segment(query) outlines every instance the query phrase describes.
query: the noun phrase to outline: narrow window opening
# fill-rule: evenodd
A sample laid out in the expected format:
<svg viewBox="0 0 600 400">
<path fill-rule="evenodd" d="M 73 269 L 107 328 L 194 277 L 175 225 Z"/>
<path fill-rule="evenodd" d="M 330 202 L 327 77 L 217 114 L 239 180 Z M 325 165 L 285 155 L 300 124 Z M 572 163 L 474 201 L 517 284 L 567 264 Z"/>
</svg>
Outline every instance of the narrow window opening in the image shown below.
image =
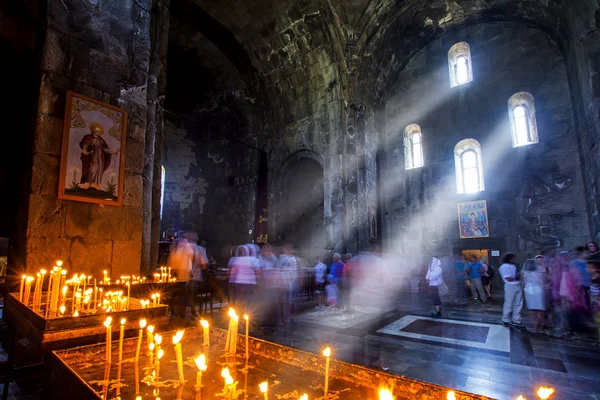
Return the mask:
<svg viewBox="0 0 600 400">
<path fill-rule="evenodd" d="M 535 107 L 532 95 L 526 92 L 519 92 L 512 96 L 508 102 L 509 117 L 511 121 L 511 126 L 513 147 L 523 146 L 539 142 L 537 128 L 537 124 L 535 116 Z"/>
<path fill-rule="evenodd" d="M 419 125 L 415 124 L 411 124 L 406 127 L 404 131 L 405 164 L 405 169 L 410 169 L 422 167 L 424 164 L 422 144 L 422 134 Z"/>
<path fill-rule="evenodd" d="M 164 203 L 165 187 L 166 171 L 164 167 L 165 166 L 161 166 L 161 186 L 160 207 L 160 218 L 162 221 Z"/>
</svg>

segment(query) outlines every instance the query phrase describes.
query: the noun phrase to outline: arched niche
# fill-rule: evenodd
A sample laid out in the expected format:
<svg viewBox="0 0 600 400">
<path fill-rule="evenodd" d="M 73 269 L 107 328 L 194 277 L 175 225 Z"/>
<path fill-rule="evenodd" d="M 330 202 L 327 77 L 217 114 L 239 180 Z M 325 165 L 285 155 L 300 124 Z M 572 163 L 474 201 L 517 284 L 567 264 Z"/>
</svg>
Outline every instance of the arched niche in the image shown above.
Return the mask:
<svg viewBox="0 0 600 400">
<path fill-rule="evenodd" d="M 318 155 L 307 151 L 303 151 L 293 155 L 285 161 L 277 173 L 276 186 L 275 190 L 277 198 L 277 213 L 275 221 L 276 241 L 293 245 L 297 250 L 298 255 L 310 261 L 316 255 L 321 255 L 325 252 L 326 237 L 324 223 L 324 171 Z"/>
</svg>

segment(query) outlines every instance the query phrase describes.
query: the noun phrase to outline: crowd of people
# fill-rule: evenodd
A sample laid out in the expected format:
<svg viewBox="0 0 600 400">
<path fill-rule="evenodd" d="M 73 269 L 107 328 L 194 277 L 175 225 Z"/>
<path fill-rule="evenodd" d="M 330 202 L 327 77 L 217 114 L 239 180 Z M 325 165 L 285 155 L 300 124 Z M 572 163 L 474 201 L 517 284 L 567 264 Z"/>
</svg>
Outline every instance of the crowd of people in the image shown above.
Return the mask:
<svg viewBox="0 0 600 400">
<path fill-rule="evenodd" d="M 469 261 L 461 260 L 456 262 L 456 298 L 484 304 L 492 300 L 492 291 L 493 277 L 497 273 L 502 280 L 504 296 L 502 314 L 503 325 L 522 329 L 526 328 L 522 321 L 522 314 L 524 306 L 531 312 L 531 331 L 535 333 L 544 332 L 556 337 L 569 338 L 592 338 L 597 342 L 600 338 L 600 255 L 597 244 L 593 241 L 584 246 L 577 247 L 570 252 L 553 250 L 537 254 L 534 258 L 525 260 L 520 266 L 514 253 L 507 253 L 502 258 L 502 263 L 497 270 L 490 265 L 485 257 L 470 256 Z M 426 279 L 434 309 L 433 317 L 441 317 L 441 303 L 440 294 L 446 291 L 440 259 L 432 258 L 427 268 Z"/>
<path fill-rule="evenodd" d="M 455 300 L 471 300 L 478 305 L 493 302 L 492 285 L 503 285 L 504 295 L 502 317 L 502 325 L 525 329 L 522 319 L 524 305 L 530 312 L 531 332 L 545 332 L 557 337 L 600 337 L 600 256 L 596 242 L 590 242 L 585 246 L 578 247 L 569 252 L 555 250 L 542 252 L 518 265 L 516 254 L 510 253 L 504 254 L 499 268 L 493 267 L 485 257 L 470 256 L 455 261 Z M 273 327 L 287 324 L 290 320 L 301 276 L 312 275 L 312 285 L 318 300 L 317 309 L 350 310 L 354 297 L 360 297 L 370 290 L 378 295 L 390 297 L 389 292 L 400 291 L 398 280 L 409 280 L 413 269 L 405 260 L 392 254 L 383 255 L 376 247 L 356 255 L 332 253 L 326 262 L 318 255 L 311 265 L 300 264 L 292 245 L 283 245 L 278 256 L 270 244 L 258 245 L 251 243 L 238 246 L 228 263 L 229 299 L 242 311 L 257 316 L 263 326 Z M 197 235 L 188 233 L 172 246 L 169 264 L 176 276 L 187 279 L 186 290 L 188 305 L 193 305 L 203 273 L 208 264 L 206 250 L 197 243 Z M 442 297 L 449 293 L 447 284 L 449 259 L 431 257 L 425 265 L 423 277 L 434 306 L 434 317 L 442 317 Z M 193 318 L 197 318 L 195 307 L 191 307 Z"/>
<path fill-rule="evenodd" d="M 532 332 L 547 332 L 557 337 L 570 338 L 587 337 L 591 336 L 597 339 L 600 333 L 598 329 L 600 322 L 600 256 L 596 242 L 590 242 L 585 246 L 576 247 L 572 252 L 552 251 L 537 255 L 532 259 L 525 260 L 520 268 L 517 267 L 515 254 L 509 253 L 503 256 L 502 264 L 498 269 L 504 283 L 504 300 L 502 321 L 505 326 L 524 327 L 521 320 L 523 305 L 532 313 Z"/>
</svg>

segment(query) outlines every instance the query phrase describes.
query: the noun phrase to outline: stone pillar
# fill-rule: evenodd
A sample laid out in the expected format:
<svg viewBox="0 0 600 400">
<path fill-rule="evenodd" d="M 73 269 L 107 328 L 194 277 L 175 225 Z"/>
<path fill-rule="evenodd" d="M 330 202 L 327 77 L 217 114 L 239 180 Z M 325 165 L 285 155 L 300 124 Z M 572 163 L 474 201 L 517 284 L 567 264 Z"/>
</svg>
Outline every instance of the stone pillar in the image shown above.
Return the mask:
<svg viewBox="0 0 600 400">
<path fill-rule="evenodd" d="M 344 228 L 344 241 L 345 251 L 353 254 L 365 249 L 374 241 L 378 240 L 377 233 L 377 176 L 376 159 L 378 140 L 373 128 L 370 133 L 367 127 L 367 122 L 365 117 L 366 107 L 364 103 L 359 101 L 353 101 L 348 103 L 346 110 L 346 134 L 344 140 L 343 168 L 344 174 L 344 197 L 343 201 L 345 209 Z"/>
<path fill-rule="evenodd" d="M 150 48 L 150 6 L 147 1 L 125 0 L 64 0 L 48 2 L 47 28 L 41 63 L 43 73 L 37 109 L 33 156 L 32 179 L 29 192 L 29 207 L 27 219 L 26 269 L 33 270 L 51 266 L 56 259 L 63 259 L 69 270 L 101 277 L 103 270 L 108 270 L 115 276 L 140 273 L 142 233 L 142 172 L 144 164 L 145 133 L 147 112 L 146 97 Z M 67 89 L 122 108 L 128 112 L 128 120 L 125 155 L 123 206 L 102 206 L 97 204 L 57 200 L 57 194 L 63 121 L 65 108 L 65 96 Z"/>
<path fill-rule="evenodd" d="M 144 218 L 142 240 L 142 255 L 141 270 L 143 274 L 150 272 L 156 265 L 158 257 L 158 242 L 160 238 L 161 182 L 161 161 L 164 125 L 163 106 L 166 84 L 166 70 L 169 24 L 169 0 L 152 0 L 152 8 L 150 30 L 151 49 L 148 76 L 147 103 L 148 108 L 147 115 L 148 126 L 146 136 L 143 181 L 143 190 Z"/>
</svg>

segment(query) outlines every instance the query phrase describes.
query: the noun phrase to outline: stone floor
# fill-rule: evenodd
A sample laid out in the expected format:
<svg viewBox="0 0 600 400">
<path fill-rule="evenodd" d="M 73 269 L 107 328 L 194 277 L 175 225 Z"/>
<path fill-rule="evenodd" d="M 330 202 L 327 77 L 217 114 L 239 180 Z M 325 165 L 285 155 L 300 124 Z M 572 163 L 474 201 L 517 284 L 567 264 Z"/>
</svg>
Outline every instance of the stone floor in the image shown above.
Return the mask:
<svg viewBox="0 0 600 400">
<path fill-rule="evenodd" d="M 501 326 L 501 299 L 487 305 L 476 305 L 465 302 L 445 304 L 442 319 L 428 318 L 431 311 L 426 295 L 412 294 L 396 299 L 394 303 L 376 307 L 372 305 L 356 305 L 350 313 L 327 309 L 321 310 L 311 308 L 297 314 L 289 324 L 273 331 L 254 334 L 265 339 L 308 351 L 318 353 L 327 345 L 332 347 L 335 358 L 373 368 L 389 368 L 388 372 L 498 399 L 515 399 L 520 393 L 526 398 L 537 398 L 533 392 L 540 386 L 547 385 L 557 389 L 553 399 L 600 399 L 600 348 L 593 342 L 556 339 L 543 334 L 533 334 Z"/>
<path fill-rule="evenodd" d="M 334 358 L 376 369 L 389 368 L 388 372 L 502 400 L 515 399 L 520 393 L 528 399 L 537 398 L 533 392 L 541 385 L 554 387 L 556 392 L 552 399 L 559 400 L 582 399 L 600 399 L 600 348 L 595 343 L 578 340 L 564 340 L 503 327 L 499 322 L 501 314 L 501 300 L 485 305 L 448 301 L 444 306 L 442 319 L 429 318 L 431 309 L 427 295 L 407 294 L 393 300 L 378 298 L 377 302 L 366 300 L 354 304 L 350 312 L 329 309 L 317 310 L 314 302 L 304 302 L 288 324 L 273 330 L 262 329 L 258 326 L 253 327 L 251 335 L 318 354 L 325 346 L 331 346 Z M 9 399 L 36 400 L 40 398 L 39 382 L 11 383 Z M 214 323 L 226 327 L 226 316 L 224 312 L 214 314 Z M 179 326 L 183 321 L 172 321 Z M 0 351 L 0 363 L 3 356 Z"/>
</svg>

